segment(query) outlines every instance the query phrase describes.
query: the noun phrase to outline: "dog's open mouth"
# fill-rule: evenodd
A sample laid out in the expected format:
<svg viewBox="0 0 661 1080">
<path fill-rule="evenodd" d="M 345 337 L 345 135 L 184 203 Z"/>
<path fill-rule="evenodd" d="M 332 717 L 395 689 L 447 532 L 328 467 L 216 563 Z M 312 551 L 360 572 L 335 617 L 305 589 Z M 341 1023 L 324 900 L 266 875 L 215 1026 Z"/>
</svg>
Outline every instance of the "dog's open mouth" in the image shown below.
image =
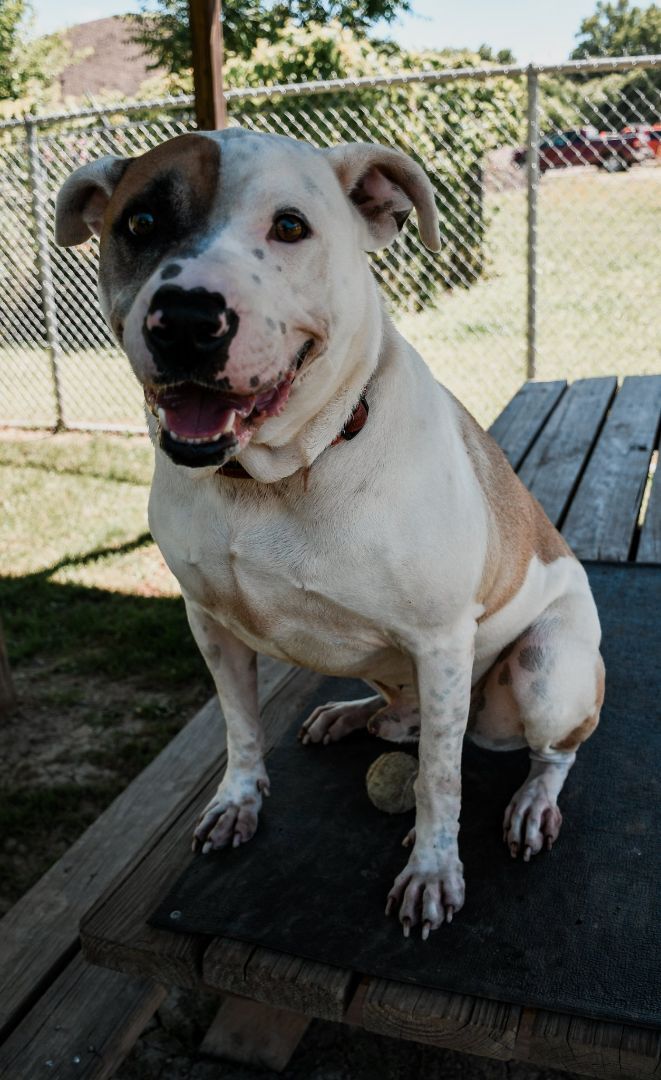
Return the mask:
<svg viewBox="0 0 661 1080">
<path fill-rule="evenodd" d="M 289 397 L 294 374 L 292 370 L 277 386 L 249 395 L 233 394 L 191 381 L 186 381 L 163 387 L 145 387 L 145 397 L 149 408 L 158 419 L 160 445 L 176 463 L 190 466 L 221 465 L 239 452 L 248 442 L 256 426 L 267 418 L 279 414 Z"/>
</svg>

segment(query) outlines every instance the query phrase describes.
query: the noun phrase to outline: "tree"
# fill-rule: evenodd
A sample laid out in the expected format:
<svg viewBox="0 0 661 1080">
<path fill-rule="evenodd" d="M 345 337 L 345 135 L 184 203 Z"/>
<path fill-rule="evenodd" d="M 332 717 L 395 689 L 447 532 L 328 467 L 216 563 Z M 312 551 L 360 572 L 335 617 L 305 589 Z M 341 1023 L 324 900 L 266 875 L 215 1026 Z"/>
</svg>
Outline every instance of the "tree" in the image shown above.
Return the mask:
<svg viewBox="0 0 661 1080">
<path fill-rule="evenodd" d="M 0 6 L 0 99 L 15 98 L 20 96 L 22 78 L 17 68 L 17 59 L 23 45 L 24 20 L 26 15 L 24 0 L 5 0 Z"/>
<path fill-rule="evenodd" d="M 661 52 L 661 7 L 653 3 L 645 8 L 631 6 L 629 0 L 598 0 L 594 14 L 583 20 L 577 35 L 579 41 L 571 56 L 573 60 L 599 56 L 631 56 L 656 54 Z"/>
<path fill-rule="evenodd" d="M 13 101 L 39 98 L 41 91 L 47 88 L 58 68 L 63 62 L 63 45 L 61 39 L 56 35 L 34 40 L 29 35 L 32 13 L 31 5 L 25 0 L 0 0 L 0 101 Z"/>
<path fill-rule="evenodd" d="M 248 58 L 259 40 L 265 40 L 273 44 L 279 40 L 286 28 L 325 24 L 332 20 L 359 34 L 363 34 L 379 20 L 391 23 L 399 13 L 411 10 L 410 0 L 295 0 L 291 3 L 263 0 L 224 0 L 222 7 L 224 46 L 227 55 Z M 188 0 L 156 0 L 155 4 L 143 2 L 142 14 L 135 17 L 137 24 L 134 37 L 152 57 L 152 67 L 163 67 L 176 76 L 190 68 L 192 63 L 188 15 Z"/>
<path fill-rule="evenodd" d="M 508 48 L 500 50 L 496 52 L 487 44 L 482 44 L 478 50 L 478 54 L 482 60 L 504 66 L 516 64 L 516 59 L 512 51 Z"/>
</svg>

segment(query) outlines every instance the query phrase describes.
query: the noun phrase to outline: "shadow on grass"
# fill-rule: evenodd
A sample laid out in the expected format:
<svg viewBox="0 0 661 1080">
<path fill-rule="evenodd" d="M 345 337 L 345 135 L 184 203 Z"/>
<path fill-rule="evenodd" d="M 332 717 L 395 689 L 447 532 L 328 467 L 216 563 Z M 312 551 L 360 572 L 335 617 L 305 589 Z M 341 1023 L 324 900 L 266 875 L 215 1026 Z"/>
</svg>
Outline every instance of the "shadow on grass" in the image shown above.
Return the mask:
<svg viewBox="0 0 661 1080">
<path fill-rule="evenodd" d="M 60 476 L 66 476 L 78 478 L 89 478 L 109 482 L 121 483 L 145 488 L 148 484 L 148 480 L 135 476 L 128 472 L 111 466 L 106 472 L 83 466 L 76 468 L 59 467 L 49 460 L 42 462 L 25 460 L 20 463 L 20 469 L 32 470 Z M 17 463 L 11 459 L 3 460 L 1 445 L 0 448 L 0 465 L 14 467 Z"/>
<path fill-rule="evenodd" d="M 193 679 L 208 681 L 207 670 L 194 642 L 187 621 L 183 602 L 180 598 L 131 595 L 75 584 L 62 584 L 51 580 L 54 573 L 69 566 L 81 566 L 107 556 L 126 554 L 152 541 L 150 535 L 145 533 L 121 545 L 95 549 L 82 556 L 63 559 L 41 571 L 19 577 L 0 577 L 0 603 L 11 663 L 18 664 L 38 658 L 58 662 L 58 669 L 80 674 L 93 673 L 110 679 L 135 678 L 156 689 L 175 688 Z"/>
<path fill-rule="evenodd" d="M 28 697 L 21 702 L 14 723 L 31 725 L 34 737 L 53 738 L 48 719 L 54 711 L 71 709 L 75 718 L 62 746 L 63 769 L 35 782 L 5 775 L 0 800 L 0 914 L 17 900 L 171 739 L 195 710 L 213 694 L 213 684 L 190 631 L 182 598 L 128 595 L 98 588 L 52 580 L 56 571 L 137 550 L 152 540 L 146 532 L 121 545 L 94 549 L 78 557 L 66 558 L 41 571 L 19 577 L 0 577 L 0 607 L 10 659 L 18 676 L 24 664 L 32 684 Z M 97 731 L 93 743 L 84 749 L 77 747 L 76 724 L 82 721 Z M 71 782 L 71 767 L 87 764 L 93 772 L 81 774 L 82 782 Z M 44 665 L 43 677 L 34 662 Z M 85 702 L 86 688 L 94 692 Z"/>
</svg>

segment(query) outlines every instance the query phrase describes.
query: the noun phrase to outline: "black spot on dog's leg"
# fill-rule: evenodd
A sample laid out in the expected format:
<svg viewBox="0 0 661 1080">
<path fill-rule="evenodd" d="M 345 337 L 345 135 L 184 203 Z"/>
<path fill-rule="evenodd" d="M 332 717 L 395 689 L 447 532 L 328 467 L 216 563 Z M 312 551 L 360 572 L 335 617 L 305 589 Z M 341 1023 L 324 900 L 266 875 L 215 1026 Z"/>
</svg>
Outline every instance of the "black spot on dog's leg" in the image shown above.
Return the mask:
<svg viewBox="0 0 661 1080">
<path fill-rule="evenodd" d="M 259 248 L 254 248 L 256 249 L 253 249 L 252 253 L 257 259 L 262 260 L 264 259 L 264 252 L 263 250 Z"/>
<path fill-rule="evenodd" d="M 506 686 L 512 684 L 512 677 L 509 663 L 505 662 L 498 676 L 498 684 Z"/>
<path fill-rule="evenodd" d="M 541 670 L 544 666 L 544 661 L 545 657 L 542 648 L 536 645 L 532 645 L 522 648 L 519 656 L 519 663 L 521 667 L 528 671 L 532 672 Z"/>
<path fill-rule="evenodd" d="M 169 280 L 174 278 L 180 274 L 183 268 L 180 264 L 174 263 L 169 263 L 163 270 L 161 274 L 162 280 Z"/>
</svg>

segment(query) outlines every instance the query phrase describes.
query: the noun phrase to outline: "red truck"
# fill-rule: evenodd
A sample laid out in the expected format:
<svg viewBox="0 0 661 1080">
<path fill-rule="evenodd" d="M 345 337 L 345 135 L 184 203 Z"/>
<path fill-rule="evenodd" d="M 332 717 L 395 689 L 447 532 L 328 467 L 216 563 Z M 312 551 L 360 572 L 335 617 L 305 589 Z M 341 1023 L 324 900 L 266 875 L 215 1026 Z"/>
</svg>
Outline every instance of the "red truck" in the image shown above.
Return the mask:
<svg viewBox="0 0 661 1080">
<path fill-rule="evenodd" d="M 647 133 L 642 131 L 614 132 L 600 132 L 594 127 L 588 126 L 550 135 L 541 139 L 539 145 L 539 166 L 542 173 L 548 170 L 573 166 L 595 165 L 610 172 L 622 171 L 635 164 L 654 156 Z M 526 147 L 515 151 L 513 159 L 518 166 L 524 166 L 527 155 Z"/>
<path fill-rule="evenodd" d="M 657 156 L 661 156 L 661 122 L 649 124 L 641 123 L 625 127 L 621 130 L 626 133 L 634 133 L 638 135 L 642 134 L 647 136 L 650 150 Z"/>
</svg>

